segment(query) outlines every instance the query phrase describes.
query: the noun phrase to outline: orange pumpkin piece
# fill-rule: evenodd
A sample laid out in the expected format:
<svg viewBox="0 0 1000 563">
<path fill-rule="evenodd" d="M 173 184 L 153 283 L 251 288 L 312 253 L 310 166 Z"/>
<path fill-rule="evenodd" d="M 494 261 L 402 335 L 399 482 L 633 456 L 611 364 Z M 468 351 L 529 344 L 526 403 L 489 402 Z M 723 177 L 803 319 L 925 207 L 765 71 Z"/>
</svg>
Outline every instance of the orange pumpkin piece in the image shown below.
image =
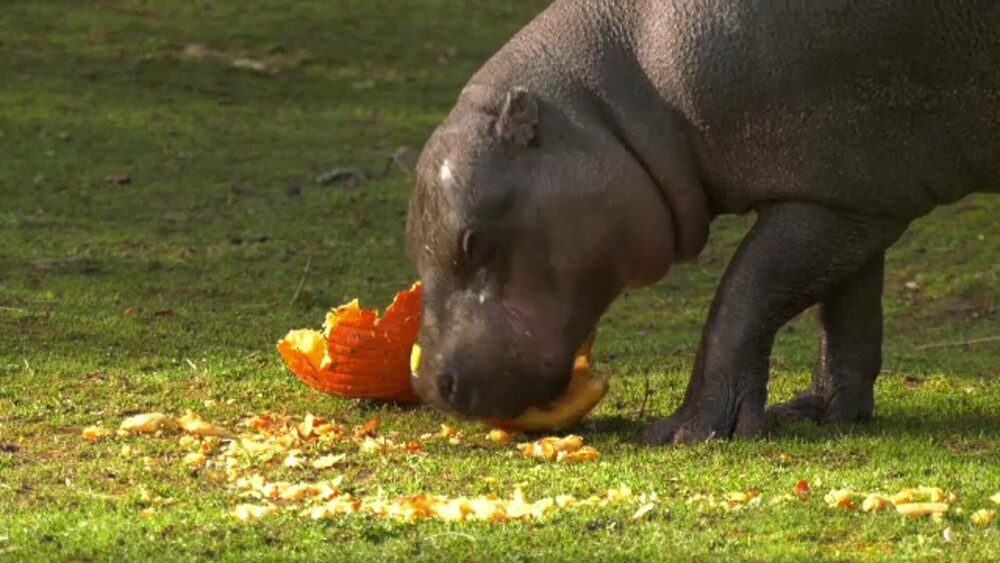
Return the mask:
<svg viewBox="0 0 1000 563">
<path fill-rule="evenodd" d="M 288 366 L 303 382 L 323 392 L 347 398 L 380 400 L 400 402 L 420 402 L 410 385 L 409 357 L 419 329 L 420 313 L 420 283 L 416 282 L 409 290 L 399 291 L 381 319 L 376 310 L 361 308 L 357 299 L 328 312 L 323 332 L 305 329 L 292 330 L 276 346 Z"/>
</svg>

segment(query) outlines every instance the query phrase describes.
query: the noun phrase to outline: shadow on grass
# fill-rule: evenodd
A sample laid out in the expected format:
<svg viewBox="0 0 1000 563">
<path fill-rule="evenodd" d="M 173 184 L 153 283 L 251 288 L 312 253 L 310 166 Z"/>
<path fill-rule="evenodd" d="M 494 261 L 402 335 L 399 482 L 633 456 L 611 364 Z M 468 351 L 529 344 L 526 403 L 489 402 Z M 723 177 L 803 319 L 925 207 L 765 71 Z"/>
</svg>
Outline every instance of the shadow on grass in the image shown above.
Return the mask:
<svg viewBox="0 0 1000 563">
<path fill-rule="evenodd" d="M 868 423 L 842 424 L 819 424 L 808 421 L 788 421 L 777 424 L 771 428 L 764 441 L 777 442 L 788 440 L 812 443 L 830 441 L 845 437 L 910 438 L 925 437 L 953 441 L 957 438 L 996 443 L 1000 438 L 1000 413 L 963 413 L 952 415 L 945 413 L 934 412 L 926 414 L 908 413 L 879 417 Z M 643 445 L 642 436 L 645 428 L 660 417 L 646 417 L 608 416 L 589 419 L 583 428 L 590 437 L 617 437 L 621 442 Z M 960 444 L 954 442 L 953 447 L 962 449 Z"/>
<path fill-rule="evenodd" d="M 768 439 L 773 440 L 793 439 L 805 442 L 822 442 L 844 437 L 911 438 L 919 437 L 949 439 L 960 437 L 988 440 L 1000 440 L 1000 413 L 965 413 L 949 414 L 945 412 L 929 412 L 922 414 L 915 412 L 878 416 L 869 423 L 839 424 L 818 424 L 807 421 L 784 422 L 776 425 L 771 429 Z"/>
<path fill-rule="evenodd" d="M 590 419 L 586 426 L 588 435 L 599 436 L 603 436 L 618 435 L 625 442 L 641 442 L 641 438 L 645 427 L 653 420 L 617 415 L 613 416 L 601 417 Z"/>
</svg>

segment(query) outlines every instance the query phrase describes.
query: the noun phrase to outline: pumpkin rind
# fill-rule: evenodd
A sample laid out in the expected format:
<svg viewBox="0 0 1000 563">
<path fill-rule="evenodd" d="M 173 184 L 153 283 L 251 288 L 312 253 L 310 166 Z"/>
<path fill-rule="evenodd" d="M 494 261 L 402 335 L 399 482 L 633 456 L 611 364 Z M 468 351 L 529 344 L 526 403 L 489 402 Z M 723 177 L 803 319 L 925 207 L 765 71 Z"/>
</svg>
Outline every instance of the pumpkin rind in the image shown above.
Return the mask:
<svg viewBox="0 0 1000 563">
<path fill-rule="evenodd" d="M 384 317 L 380 318 L 376 310 L 361 309 L 358 299 L 336 308 L 327 314 L 323 332 L 305 329 L 292 330 L 276 346 L 291 371 L 307 384 L 323 392 L 348 398 L 381 400 L 401 402 L 419 402 L 410 385 L 409 354 L 419 330 L 420 300 L 420 285 L 418 281 L 408 290 L 397 293 L 394 302 L 387 309 Z"/>
</svg>

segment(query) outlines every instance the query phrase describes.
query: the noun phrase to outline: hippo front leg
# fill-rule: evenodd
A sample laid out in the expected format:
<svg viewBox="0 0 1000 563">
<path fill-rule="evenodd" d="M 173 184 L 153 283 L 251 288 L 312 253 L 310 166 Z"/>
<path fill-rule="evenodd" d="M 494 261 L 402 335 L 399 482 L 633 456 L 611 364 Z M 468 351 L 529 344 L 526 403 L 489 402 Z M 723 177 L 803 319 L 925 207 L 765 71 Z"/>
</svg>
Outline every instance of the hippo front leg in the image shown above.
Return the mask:
<svg viewBox="0 0 1000 563">
<path fill-rule="evenodd" d="M 672 417 L 653 423 L 644 436 L 649 443 L 683 443 L 713 438 L 754 437 L 766 428 L 765 410 L 770 355 L 776 332 L 788 321 L 821 299 L 840 283 L 878 257 L 902 234 L 907 225 L 903 221 L 872 217 L 807 203 L 772 203 L 761 208 L 757 222 L 746 237 L 729 265 L 715 296 L 703 334 L 694 371 L 682 405 Z"/>
<path fill-rule="evenodd" d="M 814 368 L 811 388 L 787 402 L 768 408 L 768 414 L 775 419 L 806 419 L 818 422 L 861 422 L 871 418 L 874 405 L 874 383 L 881 369 L 883 320 L 881 303 L 884 279 L 884 252 L 871 260 L 866 265 L 832 289 L 819 303 L 818 314 L 821 327 L 819 353 Z"/>
</svg>

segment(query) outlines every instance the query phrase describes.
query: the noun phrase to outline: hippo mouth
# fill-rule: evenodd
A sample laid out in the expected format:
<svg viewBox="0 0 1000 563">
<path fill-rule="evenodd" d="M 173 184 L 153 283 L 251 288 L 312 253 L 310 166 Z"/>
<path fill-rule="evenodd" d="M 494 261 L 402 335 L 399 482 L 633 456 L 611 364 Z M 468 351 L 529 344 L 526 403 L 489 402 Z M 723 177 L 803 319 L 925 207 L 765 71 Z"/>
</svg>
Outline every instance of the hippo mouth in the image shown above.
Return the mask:
<svg viewBox="0 0 1000 563">
<path fill-rule="evenodd" d="M 575 354 L 572 376 L 565 392 L 542 407 L 530 407 L 514 419 L 493 419 L 485 421 L 488 425 L 507 430 L 536 431 L 557 430 L 571 426 L 579 422 L 603 399 L 609 388 L 608 378 L 595 374 L 591 365 L 591 350 L 597 331 L 593 331 L 584 341 Z"/>
<path fill-rule="evenodd" d="M 583 419 L 601 400 L 609 390 L 608 378 L 594 374 L 591 364 L 591 349 L 597 332 L 593 330 L 575 352 L 571 376 L 565 390 L 557 397 L 542 405 L 529 407 L 516 416 L 508 418 L 482 418 L 481 421 L 490 426 L 506 430 L 533 431 L 541 431 L 556 430 L 571 426 Z M 410 361 L 411 372 L 416 375 L 421 363 L 423 351 L 419 344 L 415 343 L 412 349 Z M 462 414 L 443 402 L 434 402 L 437 408 L 462 417 Z"/>
</svg>

